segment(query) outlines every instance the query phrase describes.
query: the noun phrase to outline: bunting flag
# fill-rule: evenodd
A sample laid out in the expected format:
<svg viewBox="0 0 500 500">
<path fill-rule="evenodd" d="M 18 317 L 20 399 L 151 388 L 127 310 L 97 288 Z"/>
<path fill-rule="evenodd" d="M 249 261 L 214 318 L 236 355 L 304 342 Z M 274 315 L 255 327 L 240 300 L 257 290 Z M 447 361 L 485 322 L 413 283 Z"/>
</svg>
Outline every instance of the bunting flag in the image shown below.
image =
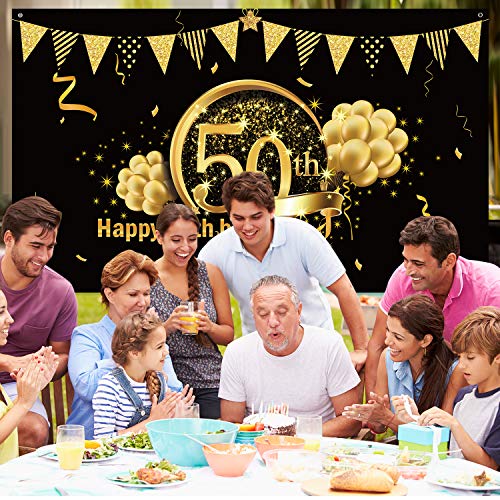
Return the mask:
<svg viewBox="0 0 500 500">
<path fill-rule="evenodd" d="M 477 22 L 461 26 L 454 28 L 454 29 L 471 53 L 474 58 L 478 62 L 480 44 L 481 28 L 481 21 L 477 21 Z"/>
<path fill-rule="evenodd" d="M 190 52 L 192 58 L 197 64 L 199 70 L 201 70 L 201 62 L 203 58 L 203 52 L 206 41 L 206 29 L 183 33 L 181 34 L 183 42 Z"/>
<path fill-rule="evenodd" d="M 353 42 L 355 37 L 346 36 L 330 35 L 325 35 L 327 40 L 336 73 L 338 73 Z"/>
<path fill-rule="evenodd" d="M 440 31 L 428 32 L 424 34 L 426 40 L 429 47 L 433 52 L 435 58 L 439 63 L 442 69 L 444 69 L 444 63 L 446 56 L 446 51 L 448 44 L 449 39 L 448 34 L 449 30 L 438 30 Z"/>
<path fill-rule="evenodd" d="M 366 63 L 370 69 L 370 70 L 374 70 L 380 59 L 381 53 L 385 46 L 385 36 L 359 36 L 360 42 L 360 47 L 364 54 Z"/>
<path fill-rule="evenodd" d="M 130 76 L 131 71 L 132 67 L 136 62 L 138 53 L 142 46 L 142 36 L 117 36 L 117 46 L 118 52 L 119 62 L 122 63 L 121 70 L 123 72 L 127 71 L 127 76 Z"/>
<path fill-rule="evenodd" d="M 150 44 L 160 66 L 164 74 L 166 73 L 166 70 L 172 50 L 176 35 L 172 34 L 173 35 L 148 36 L 147 38 Z"/>
<path fill-rule="evenodd" d="M 52 34 L 56 58 L 57 67 L 58 71 L 62 65 L 65 61 L 71 50 L 73 46 L 76 42 L 78 38 L 79 34 L 71 32 L 59 30 L 52 30 Z"/>
<path fill-rule="evenodd" d="M 264 40 L 266 57 L 266 62 L 268 62 L 270 58 L 274 53 L 290 30 L 290 28 L 283 26 L 264 21 L 262 21 L 263 25 Z"/>
<path fill-rule="evenodd" d="M 301 68 L 302 69 L 307 62 L 309 58 L 313 52 L 316 46 L 320 40 L 321 34 L 302 30 L 295 30 L 295 35 L 299 59 L 299 63 Z"/>
<path fill-rule="evenodd" d="M 236 22 L 229 23 L 211 28 L 211 29 L 235 63 L 236 56 L 238 33 L 239 21 L 234 21 Z"/>
<path fill-rule="evenodd" d="M 21 40 L 22 44 L 23 62 L 25 62 L 28 57 L 31 53 L 47 30 L 48 28 L 41 26 L 36 25 L 21 21 L 20 24 Z"/>
<path fill-rule="evenodd" d="M 419 34 L 412 34 L 414 35 L 395 36 L 389 37 L 407 74 L 408 74 L 414 53 L 416 45 L 418 38 Z"/>
<path fill-rule="evenodd" d="M 93 73 L 94 75 L 97 69 L 108 46 L 112 38 L 108 36 L 103 36 L 89 35 L 83 34 L 84 41 L 86 46 Z"/>
</svg>

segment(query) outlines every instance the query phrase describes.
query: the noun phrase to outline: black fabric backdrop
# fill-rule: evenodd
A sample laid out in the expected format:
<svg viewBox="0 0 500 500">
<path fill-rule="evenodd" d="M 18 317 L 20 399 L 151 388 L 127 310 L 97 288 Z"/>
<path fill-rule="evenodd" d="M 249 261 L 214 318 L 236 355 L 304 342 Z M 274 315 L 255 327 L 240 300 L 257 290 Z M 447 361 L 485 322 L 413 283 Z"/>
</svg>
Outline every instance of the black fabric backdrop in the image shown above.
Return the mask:
<svg viewBox="0 0 500 500">
<path fill-rule="evenodd" d="M 64 102 L 85 104 L 99 112 L 95 122 L 89 113 L 59 110 L 58 99 L 69 84 L 51 81 L 57 68 L 49 30 L 23 64 L 19 22 L 13 22 L 13 200 L 35 193 L 48 199 L 64 213 L 54 257 L 49 265 L 69 279 L 77 291 L 97 291 L 103 265 L 117 253 L 129 247 L 158 259 L 161 253 L 157 242 L 98 237 L 97 220 L 110 218 L 112 223 L 155 222 L 155 217 L 128 210 L 114 192 L 118 172 L 139 149 L 144 154 L 156 148 L 169 158 L 170 139 L 184 111 L 203 93 L 220 84 L 241 79 L 259 79 L 283 86 L 307 103 L 318 98 L 322 109 L 314 111 L 323 126 L 336 104 L 364 99 L 394 112 L 398 120 L 406 118 L 410 142 L 405 160 L 411 167 L 410 173 L 399 172 L 386 188 L 378 182 L 368 188 L 351 188 L 352 204 L 348 213 L 353 226 L 353 240 L 344 214 L 334 219 L 342 223 L 328 238 L 358 291 L 383 291 L 390 274 L 401 261 L 399 233 L 407 221 L 422 214 L 423 203 L 415 195 L 426 197 L 430 214 L 448 216 L 458 228 L 464 257 L 487 259 L 487 24 L 483 24 L 479 62 L 475 61 L 456 33 L 451 30 L 444 71 L 436 62 L 423 37 L 419 37 L 408 76 L 388 38 L 374 70 L 369 69 L 357 38 L 337 75 L 326 42 L 323 38 L 301 72 L 292 30 L 266 64 L 261 22 L 256 31 L 239 29 L 236 63 L 209 30 L 201 71 L 177 40 L 164 76 L 147 40 L 124 86 L 115 71 L 114 39 L 94 76 L 82 37 L 77 41 L 58 75 L 76 75 L 77 85 Z M 284 26 L 323 33 L 356 36 L 383 36 L 411 34 L 450 28 L 487 18 L 487 12 L 464 10 L 317 11 L 313 10 L 263 10 L 258 13 L 264 20 Z M 176 21 L 178 10 L 14 10 L 13 19 L 72 32 L 111 36 L 124 35 L 146 36 L 178 33 L 180 26 Z M 183 10 L 179 18 L 186 31 L 208 28 L 238 20 L 242 13 L 237 10 Z M 113 178 L 113 187 L 107 190 L 100 181 L 107 176 Z M 296 81 L 299 76 L 314 85 L 308 88 Z M 127 140 L 134 148 L 124 152 L 122 145 Z M 160 110 L 155 118 L 150 113 L 156 105 Z M 463 155 L 460 161 L 454 153 L 456 147 Z M 96 161 L 96 154 L 103 154 L 104 162 Z M 356 258 L 363 265 L 360 271 L 355 265 Z M 279 163 L 276 159 L 275 172 L 279 177 Z M 111 198 L 117 198 L 117 206 L 110 205 Z M 216 62 L 219 70 L 211 73 Z M 200 238 L 200 248 L 207 238 Z M 199 217 L 212 218 L 202 212 Z"/>
</svg>

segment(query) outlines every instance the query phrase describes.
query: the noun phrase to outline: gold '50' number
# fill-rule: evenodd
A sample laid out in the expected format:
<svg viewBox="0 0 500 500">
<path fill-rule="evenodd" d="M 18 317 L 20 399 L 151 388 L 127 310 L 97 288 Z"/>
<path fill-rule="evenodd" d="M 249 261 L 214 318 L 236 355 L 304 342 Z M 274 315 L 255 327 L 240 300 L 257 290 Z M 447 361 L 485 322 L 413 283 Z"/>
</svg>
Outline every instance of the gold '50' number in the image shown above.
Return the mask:
<svg viewBox="0 0 500 500">
<path fill-rule="evenodd" d="M 206 151 L 206 139 L 208 135 L 240 135 L 243 131 L 243 126 L 239 123 L 217 124 L 205 124 L 199 125 L 199 135 L 197 161 L 197 173 L 204 173 L 212 164 L 217 163 L 226 165 L 230 169 L 232 177 L 239 174 L 244 170 L 237 159 L 227 154 L 218 154 L 205 157 Z M 266 143 L 271 142 L 276 148 L 279 155 L 280 163 L 280 186 L 277 198 L 284 198 L 288 196 L 291 184 L 291 161 L 284 143 L 278 138 L 274 138 L 270 136 L 264 136 L 256 140 L 250 149 L 247 159 L 246 168 L 247 171 L 258 171 L 258 160 L 261 149 Z M 208 193 L 207 186 L 200 184 L 194 188 L 193 192 L 195 199 L 199 206 L 205 210 L 215 213 L 221 213 L 225 211 L 224 206 L 216 206 L 208 204 L 205 200 Z"/>
</svg>

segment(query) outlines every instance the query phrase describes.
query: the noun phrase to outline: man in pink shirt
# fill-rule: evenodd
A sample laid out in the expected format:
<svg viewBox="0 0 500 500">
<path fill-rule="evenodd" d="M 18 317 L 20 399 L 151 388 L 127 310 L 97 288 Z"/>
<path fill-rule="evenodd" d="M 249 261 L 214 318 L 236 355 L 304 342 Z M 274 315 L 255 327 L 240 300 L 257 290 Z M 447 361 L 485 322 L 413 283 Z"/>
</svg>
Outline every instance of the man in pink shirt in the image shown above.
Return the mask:
<svg viewBox="0 0 500 500">
<path fill-rule="evenodd" d="M 385 347 L 385 339 L 387 314 L 392 304 L 409 295 L 416 293 L 425 294 L 437 303 L 442 309 L 445 320 L 444 338 L 449 341 L 456 326 L 470 313 L 481 306 L 493 306 L 500 307 L 500 267 L 490 263 L 468 260 L 460 256 L 460 246 L 458 234 L 453 224 L 444 217 L 432 216 L 430 217 L 419 217 L 409 222 L 400 234 L 399 242 L 403 247 L 404 262 L 395 271 L 389 281 L 378 311 L 372 335 L 368 345 L 368 355 L 365 370 L 365 386 L 367 395 L 374 391 L 380 354 Z"/>
<path fill-rule="evenodd" d="M 71 334 L 77 322 L 77 305 L 73 288 L 69 282 L 46 265 L 52 256 L 61 219 L 61 213 L 42 197 L 33 196 L 22 199 L 8 207 L 2 221 L 2 234 L 5 247 L 5 254 L 0 261 L 0 287 L 7 299 L 9 311 L 14 320 L 9 330 L 6 344 L 0 348 L 0 381 L 12 401 L 17 397 L 16 385 L 9 374 L 27 365 L 32 354 L 40 350 L 42 346 L 52 346 L 52 350 L 59 356 L 59 364 L 53 379 L 58 379 L 66 373 Z M 38 399 L 18 427 L 19 445 L 35 448 L 46 444 L 49 430 L 46 411 Z"/>
</svg>

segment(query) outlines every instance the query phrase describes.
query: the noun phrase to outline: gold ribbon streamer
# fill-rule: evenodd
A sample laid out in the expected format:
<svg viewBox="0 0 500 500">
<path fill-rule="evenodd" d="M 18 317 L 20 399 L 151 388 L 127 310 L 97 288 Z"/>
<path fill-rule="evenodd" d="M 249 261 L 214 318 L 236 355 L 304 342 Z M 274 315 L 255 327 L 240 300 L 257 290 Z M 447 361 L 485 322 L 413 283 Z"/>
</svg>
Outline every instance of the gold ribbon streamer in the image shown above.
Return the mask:
<svg viewBox="0 0 500 500">
<path fill-rule="evenodd" d="M 180 21 L 178 21 L 179 16 L 181 15 L 181 11 L 180 10 L 175 20 L 176 23 L 181 25 L 182 26 L 178 32 L 177 31 L 176 36 L 180 39 L 181 43 L 181 47 L 183 44 L 183 42 L 181 34 L 184 30 L 184 24 Z"/>
<path fill-rule="evenodd" d="M 76 85 L 76 76 L 70 76 L 58 77 L 58 73 L 56 72 L 53 77 L 53 83 L 59 83 L 71 81 L 71 83 L 67 89 L 62 93 L 58 100 L 60 109 L 63 110 L 75 110 L 86 112 L 91 114 L 94 116 L 93 121 L 95 121 L 97 116 L 97 112 L 93 109 L 85 105 L 77 104 L 67 104 L 63 103 L 64 99 L 69 95 Z"/>
<path fill-rule="evenodd" d="M 344 197 L 349 201 L 349 205 L 344 209 L 344 214 L 347 219 L 349 223 L 350 227 L 351 240 L 353 240 L 353 236 L 352 225 L 351 221 L 347 213 L 347 211 L 351 208 L 352 204 L 352 200 L 349 196 L 350 188 L 348 184 L 350 183 L 349 178 L 345 179 L 342 185 L 346 190 L 343 194 Z"/>
<path fill-rule="evenodd" d="M 462 115 L 458 115 L 458 105 L 456 105 L 456 114 L 457 118 L 465 118 L 465 122 L 463 124 L 463 129 L 469 132 L 471 138 L 473 137 L 470 129 L 466 128 L 465 126 L 468 120 L 466 116 Z"/>
<path fill-rule="evenodd" d="M 430 90 L 427 86 L 426 84 L 430 82 L 433 78 L 433 74 L 427 69 L 432 65 L 433 61 L 432 59 L 430 63 L 430 64 L 425 68 L 426 72 L 430 74 L 431 76 L 432 77 L 428 80 L 424 82 L 424 87 L 426 88 L 427 92 L 426 91 L 425 96 L 426 98 Z"/>
<path fill-rule="evenodd" d="M 117 55 L 115 52 L 116 58 L 116 63 L 115 72 L 118 76 L 122 76 L 123 77 L 121 82 L 123 86 L 124 84 L 125 78 L 125 74 L 118 71 L 119 61 L 118 53 Z"/>
<path fill-rule="evenodd" d="M 418 200 L 423 201 L 424 203 L 424 205 L 422 209 L 422 215 L 428 217 L 431 215 L 431 214 L 426 211 L 428 207 L 428 203 L 425 197 L 422 196 L 417 194 L 416 196 Z"/>
</svg>

